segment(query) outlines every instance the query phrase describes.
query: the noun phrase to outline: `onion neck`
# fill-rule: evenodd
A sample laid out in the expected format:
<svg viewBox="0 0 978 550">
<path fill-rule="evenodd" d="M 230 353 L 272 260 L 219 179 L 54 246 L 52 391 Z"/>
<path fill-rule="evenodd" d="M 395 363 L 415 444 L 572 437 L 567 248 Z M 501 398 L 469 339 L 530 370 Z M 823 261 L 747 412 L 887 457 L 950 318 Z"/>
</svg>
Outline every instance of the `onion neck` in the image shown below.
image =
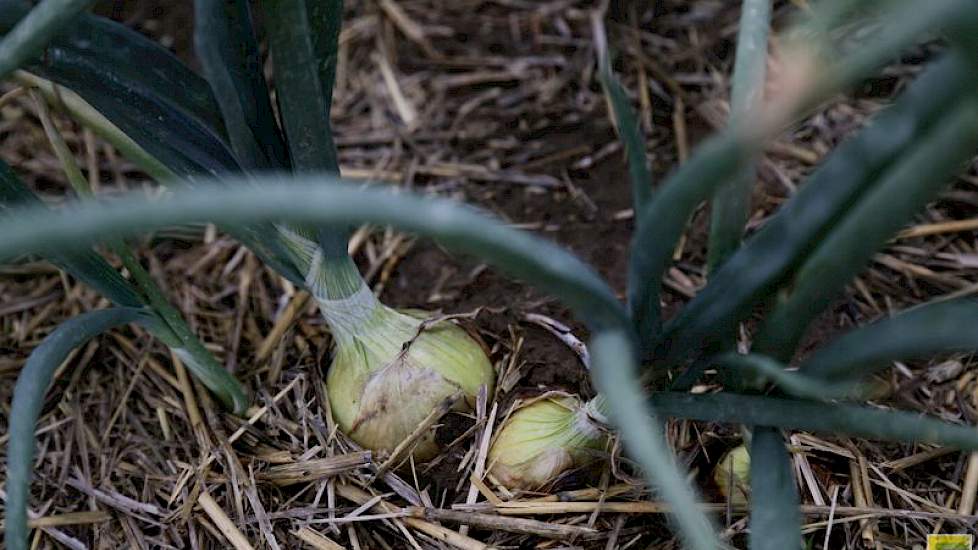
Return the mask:
<svg viewBox="0 0 978 550">
<path fill-rule="evenodd" d="M 306 288 L 318 303 L 322 314 L 338 344 L 349 342 L 375 315 L 378 310 L 384 307 L 374 295 L 347 251 L 347 237 L 344 231 L 305 231 L 291 227 L 279 226 L 279 230 L 296 267 L 303 275 Z M 317 233 L 315 240 L 310 233 Z"/>
<path fill-rule="evenodd" d="M 582 407 L 583 412 L 590 420 L 607 427 L 609 423 L 608 415 L 610 414 L 609 405 L 606 398 L 603 393 L 599 393 Z"/>
</svg>

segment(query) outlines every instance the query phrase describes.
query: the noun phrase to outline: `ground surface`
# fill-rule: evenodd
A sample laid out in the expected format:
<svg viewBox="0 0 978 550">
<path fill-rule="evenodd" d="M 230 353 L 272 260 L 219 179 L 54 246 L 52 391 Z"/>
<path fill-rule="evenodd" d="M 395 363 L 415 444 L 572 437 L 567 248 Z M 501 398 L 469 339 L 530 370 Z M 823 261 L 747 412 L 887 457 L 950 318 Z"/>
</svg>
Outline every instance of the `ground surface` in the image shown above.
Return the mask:
<svg viewBox="0 0 978 550">
<path fill-rule="evenodd" d="M 132 547 L 217 548 L 226 545 L 213 522 L 195 503 L 206 490 L 256 547 L 301 547 L 295 531 L 311 527 L 347 548 L 442 548 L 395 513 L 338 523 L 359 504 L 329 475 L 279 487 L 283 467 L 337 455 L 348 449 L 332 435 L 320 388 L 328 362 L 329 337 L 314 308 L 230 238 L 198 226 L 163 232 L 141 242 L 141 258 L 218 356 L 256 392 L 256 403 L 269 409 L 251 426 L 225 414 L 176 372 L 164 348 L 137 329 L 120 330 L 81 349 L 57 376 L 41 420 L 33 505 L 41 516 L 90 511 L 91 516 L 48 529 L 37 539 L 42 548 L 60 541 L 95 548 Z M 624 162 L 595 75 L 590 3 L 572 1 L 464 0 L 398 2 L 407 18 L 396 17 L 386 2 L 348 2 L 333 119 L 342 165 L 353 178 L 379 177 L 417 190 L 464 200 L 568 247 L 593 266 L 622 294 L 632 221 Z M 589 380 L 575 353 L 524 316 L 543 313 L 587 336 L 561 304 L 472 260 L 382 228 L 365 228 L 356 235 L 357 259 L 387 304 L 464 313 L 485 306 L 476 319 L 498 365 L 511 373 L 496 401 L 500 418 L 516 399 L 554 389 L 591 395 Z M 805 519 L 809 548 L 922 546 L 926 532 L 965 530 L 956 516 L 967 459 L 961 452 L 792 433 L 802 498 L 811 508 Z M 660 178 L 724 117 L 737 16 L 736 2 L 631 2 L 609 14 L 608 37 L 619 54 L 617 69 L 642 116 L 654 172 Z M 925 237 L 905 236 L 894 242 L 810 333 L 808 349 L 846 328 L 928 299 L 976 290 L 975 232 L 941 232 Z M 752 229 L 788 197 L 819 158 L 901 88 L 929 53 L 922 49 L 848 97 L 834 101 L 783 138 L 760 165 Z M 0 429 L 5 428 L 13 382 L 26 356 L 61 319 L 105 305 L 97 295 L 42 263 L 27 263 L 0 270 Z M 678 548 L 662 515 L 564 513 L 536 518 L 552 524 L 595 527 L 595 540 L 555 540 L 513 532 L 517 524 L 504 518 L 493 528 L 471 527 L 468 536 L 501 548 Z M 920 364 L 898 365 L 882 379 L 879 403 L 975 423 L 975 369 L 969 357 L 954 356 Z M 397 472 L 403 482 L 375 482 L 371 488 L 397 507 L 416 497 L 446 509 L 467 498 L 474 445 L 470 417 L 446 417 L 442 441 L 467 433 L 431 465 Z M 65 196 L 66 185 L 28 99 L 23 96 L 2 107 L 0 154 L 53 203 Z M 736 427 L 676 422 L 669 425 L 671 442 L 694 472 L 707 500 L 720 500 L 708 474 L 723 452 L 739 442 Z M 190 62 L 190 5 L 148 2 L 105 4 L 99 9 L 161 40 Z M 58 120 L 88 174 L 104 192 L 149 185 L 128 163 L 64 118 Z M 598 487 L 580 500 L 653 500 L 619 458 L 562 479 L 550 492 Z M 672 312 L 704 283 L 705 208 L 694 217 L 662 296 Z M 916 226 L 973 217 L 978 193 L 973 169 L 917 220 Z M 743 548 L 747 523 L 739 515 L 717 515 L 727 542 Z M 835 514 L 827 536 L 827 513 L 832 504 L 876 509 L 875 514 Z M 779 28 L 794 8 L 779 1 L 776 18 Z M 348 473 L 365 480 L 366 468 Z"/>
</svg>

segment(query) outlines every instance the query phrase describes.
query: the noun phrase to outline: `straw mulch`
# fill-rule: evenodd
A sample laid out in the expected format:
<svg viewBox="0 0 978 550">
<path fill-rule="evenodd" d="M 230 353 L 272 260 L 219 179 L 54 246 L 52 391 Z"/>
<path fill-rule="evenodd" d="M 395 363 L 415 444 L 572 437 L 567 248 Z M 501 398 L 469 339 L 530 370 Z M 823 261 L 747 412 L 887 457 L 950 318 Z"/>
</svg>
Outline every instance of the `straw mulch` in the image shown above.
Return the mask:
<svg viewBox="0 0 978 550">
<path fill-rule="evenodd" d="M 352 240 L 363 272 L 388 304 L 456 313 L 484 307 L 476 317 L 501 376 L 499 388 L 474 415 L 449 414 L 435 419 L 445 451 L 429 465 L 362 452 L 336 432 L 322 386 L 331 340 L 313 305 L 237 243 L 208 226 L 173 228 L 139 241 L 140 257 L 216 355 L 253 390 L 255 407 L 245 420 L 223 413 L 156 341 L 137 328 L 113 331 L 78 350 L 58 373 L 39 424 L 33 509 L 37 547 L 235 548 L 678 548 L 656 496 L 645 487 L 616 445 L 595 468 L 572 473 L 542 494 L 515 494 L 483 475 L 486 443 L 517 400 L 554 389 L 587 394 L 592 391 L 577 354 L 545 327 L 562 322 L 582 341 L 587 335 L 560 304 L 469 259 L 385 228 L 362 228 Z M 584 1 L 462 0 L 454 2 L 376 0 L 350 3 L 342 41 L 333 121 L 345 174 L 351 178 L 390 180 L 412 190 L 471 201 L 510 222 L 568 246 L 591 263 L 621 292 L 632 218 L 624 162 L 595 74 L 591 2 Z M 809 548 L 921 548 L 927 533 L 971 530 L 975 488 L 964 479 L 978 470 L 962 452 L 799 433 L 790 434 Z M 687 157 L 697 141 L 725 120 L 738 9 L 730 2 L 665 0 L 657 2 L 613 2 L 606 28 L 619 72 L 640 114 L 657 178 Z M 809 348 L 849 327 L 929 299 L 968 295 L 978 290 L 974 209 L 978 202 L 978 178 L 973 168 L 886 249 L 809 335 Z M 759 226 L 828 151 L 903 87 L 932 52 L 924 47 L 854 93 L 827 105 L 772 146 L 760 165 L 752 228 Z M 0 433 L 4 433 L 13 383 L 27 355 L 61 320 L 108 304 L 103 298 L 40 261 L 0 267 Z M 877 381 L 877 404 L 927 412 L 952 421 L 976 423 L 976 370 L 969 355 L 895 366 Z M 1 155 L 53 204 L 65 199 L 67 186 L 26 94 L 2 104 Z M 702 489 L 730 546 L 745 547 L 748 524 L 740 510 L 728 508 L 710 482 L 710 471 L 723 452 L 739 442 L 736 427 L 672 421 L 670 441 Z M 154 187 L 127 162 L 74 123 L 54 115 L 92 183 L 103 193 Z M 665 286 L 670 311 L 704 285 L 705 208 L 695 215 Z M 190 7 L 142 1 L 116 15 L 187 55 Z M 778 1 L 775 20 L 780 27 L 796 6 Z"/>
</svg>

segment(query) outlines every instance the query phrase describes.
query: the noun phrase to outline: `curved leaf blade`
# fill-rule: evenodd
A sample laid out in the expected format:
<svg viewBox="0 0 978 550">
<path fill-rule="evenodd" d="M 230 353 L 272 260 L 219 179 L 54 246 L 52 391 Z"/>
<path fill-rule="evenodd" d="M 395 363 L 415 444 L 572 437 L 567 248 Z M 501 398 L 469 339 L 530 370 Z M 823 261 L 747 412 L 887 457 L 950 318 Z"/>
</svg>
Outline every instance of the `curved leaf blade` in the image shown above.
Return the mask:
<svg viewBox="0 0 978 550">
<path fill-rule="evenodd" d="M 9 550 L 27 550 L 27 511 L 34 450 L 34 430 L 44 402 L 44 395 L 56 370 L 72 350 L 94 337 L 115 327 L 148 319 L 146 312 L 132 308 L 113 308 L 86 313 L 62 323 L 32 352 L 20 373 L 14 391 L 14 396 L 9 417 L 10 422 L 7 455 L 7 499 L 5 513 L 5 544 Z"/>
<path fill-rule="evenodd" d="M 799 498 L 790 460 L 780 431 L 772 427 L 761 426 L 754 428 L 750 450 L 751 463 L 750 470 L 751 492 L 750 550 L 778 550 L 799 549 L 801 545 L 801 520 L 799 510 Z"/>
<path fill-rule="evenodd" d="M 220 113 L 207 82 L 195 74 L 162 46 L 123 26 L 103 18 L 82 13 L 73 20 L 71 25 L 53 38 L 47 46 L 43 60 L 36 59 L 24 66 L 27 70 L 75 91 L 153 156 L 183 177 L 201 173 L 216 174 L 239 169 L 226 141 Z M 0 32 L 7 33 L 29 8 L 29 4 L 16 0 L 2 0 L 0 4 Z"/>
<path fill-rule="evenodd" d="M 846 434 L 872 439 L 896 441 L 910 441 L 948 446 L 964 450 L 978 450 L 978 433 L 973 426 L 953 425 L 924 415 L 901 411 L 891 411 L 846 404 L 834 404 L 794 399 L 734 394 L 725 392 L 700 395 L 672 392 L 658 392 L 651 395 L 650 401 L 653 409 L 660 415 L 703 421 L 767 426 L 832 434 Z"/>
<path fill-rule="evenodd" d="M 237 179 L 228 178 L 217 184 L 175 190 L 168 198 L 152 201 L 135 193 L 106 204 L 80 204 L 67 207 L 56 213 L 25 209 L 0 222 L 0 259 L 25 252 L 75 246 L 110 237 L 117 238 L 169 225 L 205 220 L 221 224 L 251 223 L 275 220 L 315 224 L 347 224 L 364 222 L 391 225 L 437 239 L 453 249 L 483 257 L 514 276 L 528 280 L 564 300 L 595 328 L 628 326 L 627 316 L 611 290 L 587 264 L 554 244 L 509 227 L 470 208 L 445 200 L 426 199 L 409 193 L 395 193 L 385 189 L 363 189 L 358 186 L 341 184 L 338 178 L 323 176 L 289 177 L 278 175 Z M 243 194 L 236 187 L 247 181 L 253 185 Z"/>
<path fill-rule="evenodd" d="M 91 248 L 76 250 L 53 252 L 48 255 L 52 262 L 89 286 L 95 289 L 118 306 L 127 307 L 140 307 L 146 302 L 127 281 L 99 255 Z M 0 215 L 8 215 L 14 208 L 23 207 L 43 208 L 43 203 L 34 193 L 27 188 L 6 163 L 0 161 Z"/>
<path fill-rule="evenodd" d="M 70 30 L 57 37 L 48 48 L 45 61 L 29 67 L 36 73 L 77 93 L 84 105 L 74 106 L 84 112 L 86 107 L 94 108 L 95 113 L 87 112 L 83 119 L 99 130 L 98 119 L 103 115 L 119 132 L 103 128 L 100 133 L 141 165 L 150 168 L 152 174 L 167 176 L 165 182 L 178 183 L 173 173 L 191 181 L 204 175 L 239 172 L 240 168 L 224 138 L 224 130 L 221 115 L 208 84 L 162 47 L 139 34 L 108 20 L 85 14 L 78 17 Z M 276 236 L 275 228 L 270 223 L 258 226 L 227 228 L 277 271 L 296 284 L 302 284 L 302 276 L 291 264 Z M 18 0 L 0 0 L 0 31 L 8 30 L 29 7 Z M 150 72 L 130 62 L 138 58 L 155 69 Z M 170 173 L 160 172 L 160 164 Z M 130 141 L 138 145 L 134 150 Z"/>
<path fill-rule="evenodd" d="M 978 302 L 963 299 L 947 302 L 927 304 L 907 310 L 887 319 L 853 330 L 831 342 L 818 351 L 800 366 L 801 373 L 818 380 L 858 380 L 888 366 L 891 361 L 921 358 L 942 352 L 978 350 L 978 333 L 974 330 L 978 319 Z"/>
</svg>

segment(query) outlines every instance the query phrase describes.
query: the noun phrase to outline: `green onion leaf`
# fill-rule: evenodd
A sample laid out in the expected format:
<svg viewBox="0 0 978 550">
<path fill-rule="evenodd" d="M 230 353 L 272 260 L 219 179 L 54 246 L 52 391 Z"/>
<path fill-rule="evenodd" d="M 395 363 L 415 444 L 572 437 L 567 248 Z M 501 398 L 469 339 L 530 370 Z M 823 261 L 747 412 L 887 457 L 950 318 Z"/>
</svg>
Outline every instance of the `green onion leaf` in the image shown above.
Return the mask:
<svg viewBox="0 0 978 550">
<path fill-rule="evenodd" d="M 687 548 L 699 550 L 710 550 L 720 548 L 714 530 L 708 519 L 699 508 L 696 495 L 670 452 L 659 420 L 652 417 L 640 387 L 635 381 L 637 376 L 636 369 L 635 352 L 627 335 L 612 329 L 595 335 L 589 344 L 596 384 L 605 392 L 612 419 L 621 431 L 630 456 L 638 461 L 651 485 L 657 488 L 665 499 L 672 504 L 677 523 Z"/>
<path fill-rule="evenodd" d="M 608 52 L 599 59 L 599 78 L 612 109 L 620 139 L 625 149 L 632 192 L 632 202 L 635 212 L 642 211 L 651 197 L 652 185 L 652 175 L 647 162 L 644 137 L 626 92 L 612 70 Z"/>
<path fill-rule="evenodd" d="M 49 40 L 59 32 L 81 12 L 93 4 L 95 0 L 43 0 L 20 20 L 13 29 L 0 42 L 0 79 L 5 78 L 29 60 L 38 56 L 44 49 Z"/>
<path fill-rule="evenodd" d="M 661 320 L 659 297 L 663 276 L 671 261 L 676 244 L 693 210 L 732 174 L 740 170 L 756 146 L 731 131 L 714 137 L 699 147 L 690 160 L 683 165 L 660 187 L 644 210 L 636 213 L 636 229 L 632 244 L 629 268 L 628 298 L 630 311 L 642 344 L 642 357 L 646 356 L 654 339 L 658 337 L 658 330 Z"/>
<path fill-rule="evenodd" d="M 771 14 L 771 0 L 744 0 L 742 4 L 731 93 L 730 117 L 733 122 L 749 120 L 752 114 L 756 113 L 763 100 L 766 77 L 768 32 Z M 708 260 L 709 271 L 714 270 L 739 247 L 743 232 L 750 214 L 750 203 L 756 176 L 756 168 L 749 163 L 731 180 L 717 190 L 712 200 Z"/>
<path fill-rule="evenodd" d="M 135 322 L 147 322 L 150 318 L 144 310 L 132 308 L 113 308 L 86 313 L 62 323 L 32 352 L 18 377 L 9 417 L 10 422 L 7 455 L 7 498 L 5 514 L 5 545 L 10 550 L 24 550 L 28 548 L 27 510 L 35 441 L 34 432 L 44 401 L 44 396 L 55 372 L 71 351 L 96 336 L 118 326 Z"/>
<path fill-rule="evenodd" d="M 701 395 L 673 392 L 656 392 L 650 398 L 653 410 L 659 415 L 703 421 L 767 426 L 832 434 L 845 434 L 872 439 L 945 445 L 965 450 L 978 450 L 978 431 L 972 426 L 950 424 L 922 414 L 835 403 L 825 403 L 796 399 L 734 394 L 725 392 Z"/>
<path fill-rule="evenodd" d="M 342 0 L 266 0 L 263 4 L 275 75 L 277 95 L 292 161 L 296 171 L 321 171 L 338 173 L 338 163 L 330 125 L 330 113 L 337 58 L 338 38 L 343 12 Z"/>
<path fill-rule="evenodd" d="M 805 376 L 818 380 L 858 380 L 888 366 L 893 361 L 927 357 L 937 353 L 953 351 L 978 351 L 978 334 L 974 328 L 978 319 L 978 303 L 971 300 L 956 300 L 919 306 L 898 314 L 890 318 L 853 330 L 824 346 L 801 365 L 800 370 Z"/>
<path fill-rule="evenodd" d="M 52 262 L 89 286 L 95 289 L 118 306 L 127 307 L 140 307 L 146 303 L 143 299 L 128 281 L 124 278 L 98 254 L 90 248 L 81 248 L 74 250 L 64 250 L 50 253 L 49 257 Z M 15 208 L 25 207 L 42 208 L 44 203 L 31 191 L 27 188 L 6 163 L 0 161 L 0 217 L 11 214 Z"/>
<path fill-rule="evenodd" d="M 759 426 L 753 430 L 750 449 L 751 514 L 750 521 L 750 550 L 780 550 L 799 549 L 801 545 L 801 520 L 799 512 L 799 499 L 792 466 L 780 431 L 775 428 Z"/>
<path fill-rule="evenodd" d="M 135 192 L 106 204 L 86 203 L 67 207 L 56 213 L 25 208 L 0 221 L 0 260 L 26 252 L 86 244 L 102 239 L 123 237 L 170 225 L 208 220 L 220 224 L 249 223 L 276 220 L 298 223 L 332 224 L 373 223 L 392 226 L 436 238 L 450 248 L 482 257 L 516 277 L 526 279 L 562 299 L 595 328 L 628 326 L 627 316 L 613 292 L 592 268 L 558 246 L 509 227 L 494 219 L 451 201 L 427 199 L 408 193 L 396 193 L 383 189 L 363 189 L 329 176 L 288 177 L 277 175 L 236 179 L 228 178 L 221 183 L 174 190 L 168 198 L 151 201 Z M 244 194 L 236 187 L 246 182 L 254 184 Z"/>
<path fill-rule="evenodd" d="M 978 72 L 970 70 L 969 62 L 956 52 L 949 52 L 945 58 L 936 62 L 910 86 L 897 103 L 883 112 L 864 130 L 838 147 L 801 188 L 797 194 L 732 256 L 719 269 L 711 278 L 708 285 L 665 327 L 661 342 L 663 356 L 668 359 L 681 357 L 716 335 L 730 334 L 759 302 L 766 299 L 792 273 L 886 167 L 947 112 L 948 107 L 978 84 Z"/>
<path fill-rule="evenodd" d="M 767 318 L 755 340 L 755 349 L 788 360 L 811 320 L 820 313 L 898 229 L 948 184 L 949 180 L 973 154 L 978 144 L 978 99 L 964 100 L 949 112 L 926 134 L 916 134 L 917 143 L 881 175 L 878 182 L 858 201 L 807 258 L 799 271 L 789 292 L 780 296 L 779 304 Z"/>
<path fill-rule="evenodd" d="M 220 113 L 208 84 L 159 44 L 119 24 L 97 16 L 82 14 L 73 19 L 71 26 L 50 41 L 43 60 L 36 60 L 23 68 L 76 92 L 148 152 L 182 177 L 204 173 L 213 174 L 238 171 L 238 165 L 225 139 L 225 132 Z M 27 8 L 21 1 L 0 2 L 0 31 L 7 32 Z"/>
<path fill-rule="evenodd" d="M 195 49 L 222 113 L 232 147 L 244 167 L 252 169 L 288 168 L 288 156 L 282 136 L 277 125 L 262 67 L 262 60 L 255 37 L 250 6 L 246 0 L 195 0 Z"/>
<path fill-rule="evenodd" d="M 802 373 L 786 370 L 786 365 L 772 358 L 757 354 L 749 354 L 727 353 L 716 358 L 716 362 L 719 366 L 732 369 L 738 376 L 734 378 L 747 379 L 750 374 L 756 379 L 768 378 L 788 394 L 798 397 L 822 401 L 842 398 L 852 395 L 854 390 L 854 384 L 846 382 L 827 382 L 822 378 L 815 377 L 806 372 Z"/>
</svg>

